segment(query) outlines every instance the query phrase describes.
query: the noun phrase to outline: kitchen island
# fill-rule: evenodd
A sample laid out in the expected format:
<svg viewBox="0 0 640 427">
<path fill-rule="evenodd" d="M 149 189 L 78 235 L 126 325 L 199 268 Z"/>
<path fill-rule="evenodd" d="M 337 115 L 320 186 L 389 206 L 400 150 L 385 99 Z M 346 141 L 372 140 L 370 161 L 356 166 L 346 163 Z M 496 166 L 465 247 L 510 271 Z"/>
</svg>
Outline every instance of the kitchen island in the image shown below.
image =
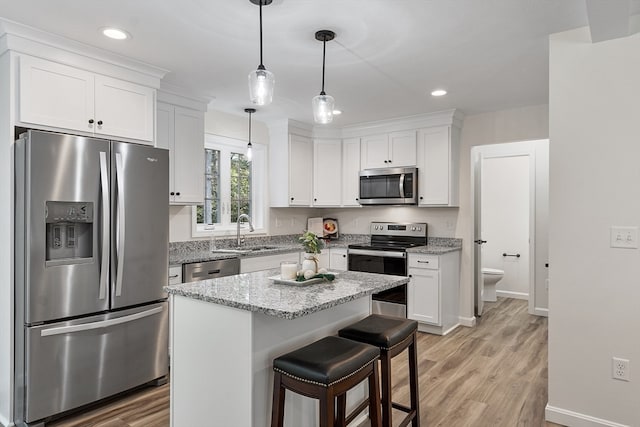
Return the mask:
<svg viewBox="0 0 640 427">
<path fill-rule="evenodd" d="M 280 355 L 328 335 L 335 334 L 337 330 L 370 314 L 370 294 L 408 283 L 407 277 L 355 272 L 340 272 L 334 281 L 301 286 L 276 284 L 270 278 L 279 274 L 279 270 L 266 270 L 256 272 L 166 287 L 170 295 L 171 353 L 171 427 L 190 425 L 260 427 L 270 425 L 272 386 L 272 360 Z M 285 426 L 315 425 L 317 418 L 317 401 L 287 392 L 285 410 Z M 354 407 L 367 395 L 364 383 L 347 395 L 347 407 Z"/>
</svg>

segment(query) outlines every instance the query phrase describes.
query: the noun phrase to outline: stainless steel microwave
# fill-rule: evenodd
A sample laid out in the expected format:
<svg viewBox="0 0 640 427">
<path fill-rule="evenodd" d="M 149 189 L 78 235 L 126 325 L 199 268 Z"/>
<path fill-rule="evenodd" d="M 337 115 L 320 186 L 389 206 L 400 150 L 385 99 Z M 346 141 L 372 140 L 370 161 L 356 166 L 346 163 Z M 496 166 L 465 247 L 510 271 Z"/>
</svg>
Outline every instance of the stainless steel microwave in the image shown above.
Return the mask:
<svg viewBox="0 0 640 427">
<path fill-rule="evenodd" d="M 359 178 L 359 203 L 363 205 L 413 205 L 417 204 L 417 168 L 413 167 L 397 167 L 395 168 L 388 168 L 368 169 L 360 171 Z"/>
</svg>

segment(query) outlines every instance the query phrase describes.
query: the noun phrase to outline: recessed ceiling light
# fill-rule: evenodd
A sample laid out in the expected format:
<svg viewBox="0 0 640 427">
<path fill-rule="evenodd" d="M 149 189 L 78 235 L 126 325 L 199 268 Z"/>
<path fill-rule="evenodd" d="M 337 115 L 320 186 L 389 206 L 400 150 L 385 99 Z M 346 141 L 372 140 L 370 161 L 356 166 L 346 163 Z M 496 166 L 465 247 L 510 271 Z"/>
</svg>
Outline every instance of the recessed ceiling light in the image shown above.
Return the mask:
<svg viewBox="0 0 640 427">
<path fill-rule="evenodd" d="M 437 97 L 443 96 L 447 94 L 447 91 L 442 89 L 438 89 L 431 92 L 431 94 L 432 96 Z"/>
<path fill-rule="evenodd" d="M 333 109 L 333 115 L 338 115 L 342 114 L 342 111 L 340 110 L 335 109 L 334 111 Z"/>
<path fill-rule="evenodd" d="M 123 40 L 128 39 L 131 37 L 126 31 L 116 28 L 110 27 L 106 27 L 101 29 L 102 34 L 107 37 L 112 39 L 119 40 Z"/>
</svg>

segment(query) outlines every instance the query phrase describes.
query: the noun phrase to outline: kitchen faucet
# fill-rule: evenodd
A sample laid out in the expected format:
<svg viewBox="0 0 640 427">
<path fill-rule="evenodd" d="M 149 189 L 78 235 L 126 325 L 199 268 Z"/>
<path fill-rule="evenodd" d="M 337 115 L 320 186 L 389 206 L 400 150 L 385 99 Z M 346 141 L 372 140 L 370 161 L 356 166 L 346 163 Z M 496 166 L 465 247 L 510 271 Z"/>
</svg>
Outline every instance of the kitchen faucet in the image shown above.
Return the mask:
<svg viewBox="0 0 640 427">
<path fill-rule="evenodd" d="M 241 247 L 241 243 L 240 228 L 242 219 L 246 219 L 249 225 L 249 231 L 251 232 L 255 231 L 250 218 L 247 214 L 242 214 L 238 216 L 237 221 L 237 247 Z"/>
</svg>

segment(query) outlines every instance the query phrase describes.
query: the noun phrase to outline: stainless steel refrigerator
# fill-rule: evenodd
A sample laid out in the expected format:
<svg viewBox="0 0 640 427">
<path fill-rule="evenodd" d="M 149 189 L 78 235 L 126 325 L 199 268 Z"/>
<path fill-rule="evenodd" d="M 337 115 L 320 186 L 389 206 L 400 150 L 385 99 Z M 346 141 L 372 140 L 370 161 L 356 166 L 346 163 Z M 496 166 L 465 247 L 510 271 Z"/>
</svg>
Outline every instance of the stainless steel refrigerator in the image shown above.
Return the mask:
<svg viewBox="0 0 640 427">
<path fill-rule="evenodd" d="M 168 372 L 168 313 L 166 295 L 163 290 L 168 281 L 168 151 L 147 146 L 92 138 L 29 130 L 16 142 L 15 161 L 16 194 L 15 267 L 16 298 L 15 417 L 18 425 L 39 426 L 50 417 L 140 385 L 165 378 Z"/>
</svg>

